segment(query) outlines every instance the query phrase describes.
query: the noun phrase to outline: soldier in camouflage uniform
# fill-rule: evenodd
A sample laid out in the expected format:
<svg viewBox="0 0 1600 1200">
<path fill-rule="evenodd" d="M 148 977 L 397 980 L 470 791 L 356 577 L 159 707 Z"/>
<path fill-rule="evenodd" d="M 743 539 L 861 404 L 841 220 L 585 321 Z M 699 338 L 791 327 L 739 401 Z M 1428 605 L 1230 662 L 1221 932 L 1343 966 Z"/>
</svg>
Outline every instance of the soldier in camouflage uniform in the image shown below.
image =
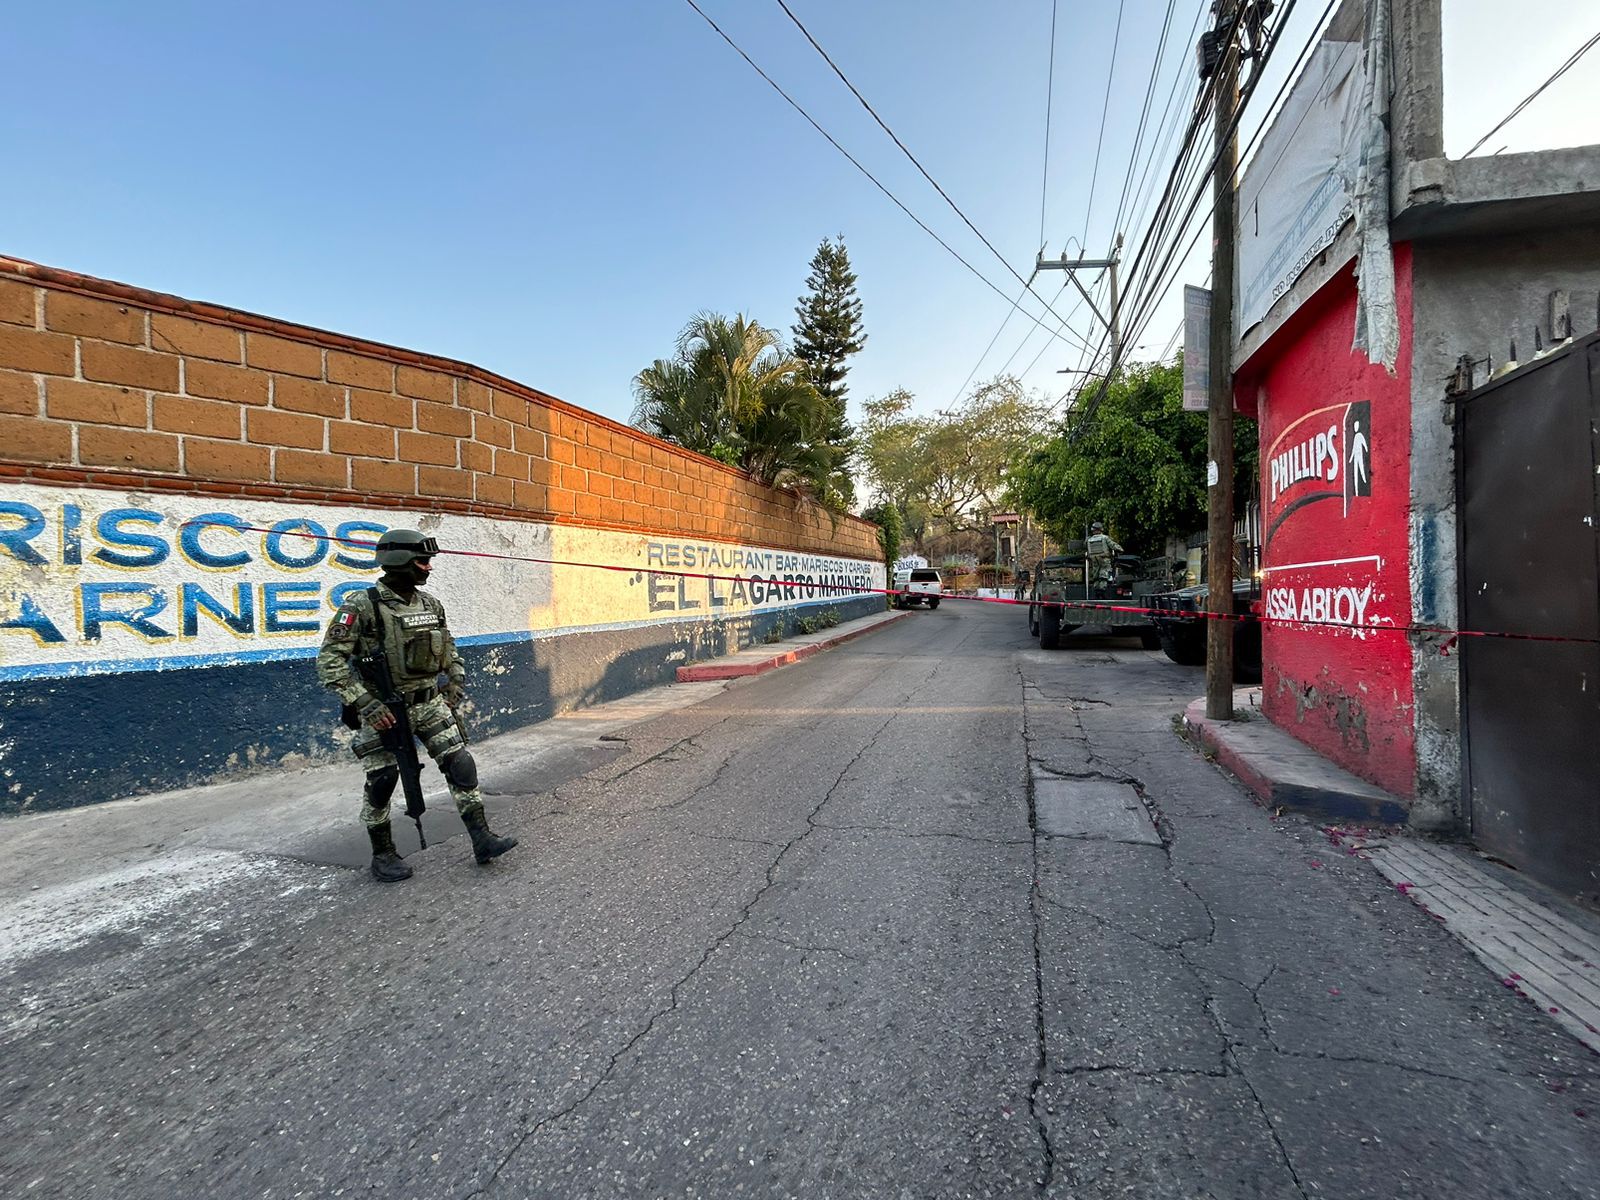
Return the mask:
<svg viewBox="0 0 1600 1200">
<path fill-rule="evenodd" d="M 1115 576 L 1113 556 L 1123 552 L 1123 547 L 1106 534 L 1102 522 L 1096 521 L 1091 524 L 1091 532 L 1087 542 L 1087 553 L 1094 598 L 1106 598 Z"/>
<path fill-rule="evenodd" d="M 350 593 L 329 625 L 317 661 L 318 679 L 358 712 L 361 724 L 351 747 L 366 771 L 365 800 L 360 813 L 373 847 L 372 874 L 383 883 L 408 879 L 413 873 L 394 849 L 388 806 L 399 780 L 399 764 L 394 754 L 381 743 L 380 731 L 394 727 L 396 716 L 369 688 L 352 661 L 354 657 L 377 652 L 381 641 L 387 655 L 391 679 L 407 701 L 412 729 L 443 774 L 471 838 L 476 861 L 486 863 L 518 844 L 515 839 L 494 834 L 488 827 L 478 786 L 476 764 L 458 729 L 454 710 L 464 701 L 465 670 L 448 629 L 443 603 L 419 589 L 428 582 L 436 541 L 414 530 L 396 529 L 383 533 L 377 545 L 377 561 L 384 571 L 376 585 L 376 610 L 367 589 Z M 442 691 L 438 686 L 441 673 L 448 679 Z M 382 638 L 376 622 L 386 622 Z"/>
</svg>

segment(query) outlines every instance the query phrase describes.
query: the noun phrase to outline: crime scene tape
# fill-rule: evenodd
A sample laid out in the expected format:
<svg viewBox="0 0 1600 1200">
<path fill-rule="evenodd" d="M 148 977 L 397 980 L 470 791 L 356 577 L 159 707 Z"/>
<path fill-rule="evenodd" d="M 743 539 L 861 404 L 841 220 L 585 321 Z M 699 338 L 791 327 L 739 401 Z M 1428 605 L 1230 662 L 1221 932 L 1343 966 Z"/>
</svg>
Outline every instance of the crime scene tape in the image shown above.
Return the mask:
<svg viewBox="0 0 1600 1200">
<path fill-rule="evenodd" d="M 1065 606 L 1170 619 L 1176 617 L 1312 628 L 1322 627 L 1355 632 L 1418 634 L 1443 638 L 1438 652 L 1445 656 L 1461 637 L 1537 642 L 1600 645 L 1600 637 L 1456 629 L 1437 625 L 1357 623 L 1200 610 L 1181 611 L 1117 604 L 1099 600 L 1067 601 Z M 727 582 L 751 582 L 752 577 L 675 570 L 661 567 L 597 563 L 441 547 L 437 555 L 486 559 L 644 575 Z M 371 550 L 377 549 L 376 541 L 283 529 L 193 519 L 182 522 L 179 527 L 204 527 L 286 536 Z M 765 588 L 809 588 L 832 595 L 928 596 L 927 594 L 889 588 L 877 588 L 757 576 Z M 939 600 L 1031 607 L 1031 601 L 1011 598 L 970 596 L 941 592 Z"/>
</svg>

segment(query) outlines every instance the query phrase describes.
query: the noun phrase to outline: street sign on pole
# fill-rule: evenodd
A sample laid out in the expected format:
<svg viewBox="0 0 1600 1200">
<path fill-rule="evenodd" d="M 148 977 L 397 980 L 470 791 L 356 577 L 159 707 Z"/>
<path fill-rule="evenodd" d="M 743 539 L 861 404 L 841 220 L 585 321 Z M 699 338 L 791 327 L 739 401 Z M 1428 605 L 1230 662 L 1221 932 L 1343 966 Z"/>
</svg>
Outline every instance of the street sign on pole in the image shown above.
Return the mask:
<svg viewBox="0 0 1600 1200">
<path fill-rule="evenodd" d="M 1210 386 L 1210 349 L 1211 291 L 1187 284 L 1184 289 L 1183 319 L 1184 341 L 1183 393 L 1182 408 L 1186 411 L 1207 411 Z"/>
</svg>

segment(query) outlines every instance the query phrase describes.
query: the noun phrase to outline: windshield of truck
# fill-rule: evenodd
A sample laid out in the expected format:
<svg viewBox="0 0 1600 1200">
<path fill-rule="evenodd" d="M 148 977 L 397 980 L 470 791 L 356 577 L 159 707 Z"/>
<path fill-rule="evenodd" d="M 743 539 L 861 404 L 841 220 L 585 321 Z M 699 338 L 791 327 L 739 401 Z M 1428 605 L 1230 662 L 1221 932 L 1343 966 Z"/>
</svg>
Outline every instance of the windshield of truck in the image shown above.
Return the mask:
<svg viewBox="0 0 1600 1200">
<path fill-rule="evenodd" d="M 1053 583 L 1058 584 L 1078 584 L 1084 581 L 1084 568 L 1082 563 L 1044 565 L 1038 574 L 1041 585 Z"/>
<path fill-rule="evenodd" d="M 940 577 L 937 571 L 932 569 L 917 569 L 912 571 L 910 577 L 912 582 L 929 582 L 936 583 L 940 582 Z"/>
</svg>

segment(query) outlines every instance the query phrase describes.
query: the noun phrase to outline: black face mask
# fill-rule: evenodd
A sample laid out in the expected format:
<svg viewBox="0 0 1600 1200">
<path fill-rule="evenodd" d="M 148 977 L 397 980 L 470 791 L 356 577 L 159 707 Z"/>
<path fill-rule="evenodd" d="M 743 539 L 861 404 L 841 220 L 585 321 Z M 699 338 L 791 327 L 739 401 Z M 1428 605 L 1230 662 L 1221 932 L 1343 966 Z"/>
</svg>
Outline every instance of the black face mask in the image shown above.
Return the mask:
<svg viewBox="0 0 1600 1200">
<path fill-rule="evenodd" d="M 427 584 L 431 568 L 431 560 L 427 557 L 418 557 L 400 567 L 391 568 L 385 571 L 384 576 L 396 590 L 410 591 Z"/>
</svg>

